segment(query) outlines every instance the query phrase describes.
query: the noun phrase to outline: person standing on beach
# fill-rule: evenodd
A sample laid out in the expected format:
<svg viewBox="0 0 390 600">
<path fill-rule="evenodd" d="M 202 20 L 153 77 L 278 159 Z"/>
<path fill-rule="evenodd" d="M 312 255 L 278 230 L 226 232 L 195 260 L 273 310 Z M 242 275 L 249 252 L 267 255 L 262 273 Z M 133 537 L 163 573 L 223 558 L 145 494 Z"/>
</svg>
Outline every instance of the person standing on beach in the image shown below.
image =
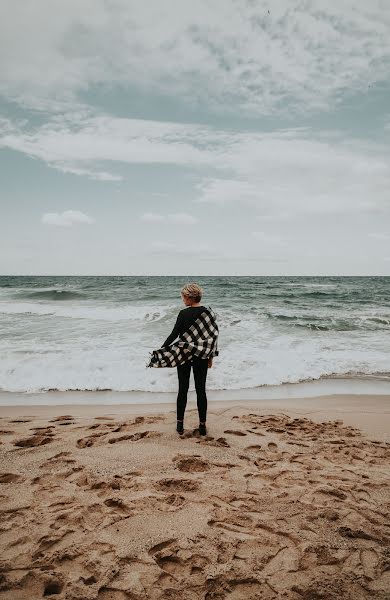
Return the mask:
<svg viewBox="0 0 390 600">
<path fill-rule="evenodd" d="M 198 353 L 202 355 L 190 354 L 189 359 L 181 364 L 177 364 L 178 383 L 179 387 L 177 399 L 177 425 L 176 429 L 179 434 L 184 433 L 184 415 L 187 403 L 187 398 L 191 369 L 193 369 L 199 418 L 199 435 L 206 435 L 206 424 L 207 406 L 206 383 L 208 370 L 213 364 L 213 357 L 218 355 L 216 343 L 218 332 L 214 314 L 201 304 L 203 290 L 197 283 L 190 283 L 181 288 L 181 297 L 186 307 L 180 311 L 172 331 L 163 344 L 162 348 L 167 348 L 178 337 L 184 334 L 192 327 L 203 314 L 206 324 L 200 323 L 200 329 L 204 338 L 202 341 L 203 347 Z M 215 337 L 207 339 L 209 325 Z M 196 332 L 187 335 L 195 336 Z"/>
</svg>

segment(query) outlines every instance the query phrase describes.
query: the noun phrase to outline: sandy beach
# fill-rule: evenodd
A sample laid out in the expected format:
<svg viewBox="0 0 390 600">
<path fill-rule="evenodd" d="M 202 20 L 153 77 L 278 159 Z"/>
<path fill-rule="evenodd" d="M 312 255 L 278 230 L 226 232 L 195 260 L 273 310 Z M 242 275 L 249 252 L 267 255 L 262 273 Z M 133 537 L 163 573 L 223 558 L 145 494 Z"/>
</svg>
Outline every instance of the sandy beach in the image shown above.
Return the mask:
<svg viewBox="0 0 390 600">
<path fill-rule="evenodd" d="M 0 2 L 0 152 L 0 600 L 390 600 L 390 1 L 223 0 L 130 2 L 114 0 L 5 2 Z"/>
<path fill-rule="evenodd" d="M 47 596 L 66 600 L 185 599 L 244 599 L 331 600 L 390 599 L 389 527 L 390 477 L 390 413 L 389 396 L 341 395 L 314 398 L 217 402 L 209 404 L 207 437 L 200 437 L 196 427 L 198 422 L 195 404 L 188 405 L 183 436 L 176 434 L 174 403 L 141 405 L 1 406 L 1 560 L 0 599 L 33 600 Z"/>
</svg>

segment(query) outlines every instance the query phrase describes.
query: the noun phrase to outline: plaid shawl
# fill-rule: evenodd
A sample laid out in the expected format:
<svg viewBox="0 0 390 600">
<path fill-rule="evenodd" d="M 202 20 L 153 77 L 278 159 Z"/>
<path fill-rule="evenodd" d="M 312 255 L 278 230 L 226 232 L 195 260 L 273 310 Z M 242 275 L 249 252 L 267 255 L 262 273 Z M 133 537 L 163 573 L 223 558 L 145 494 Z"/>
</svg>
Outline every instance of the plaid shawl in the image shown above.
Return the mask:
<svg viewBox="0 0 390 600">
<path fill-rule="evenodd" d="M 157 368 L 168 367 L 175 367 L 189 361 L 194 356 L 204 359 L 219 355 L 217 345 L 219 330 L 216 321 L 216 316 L 210 307 L 204 310 L 190 327 L 178 336 L 179 340 L 164 348 L 161 348 L 150 353 L 150 359 L 146 367 L 153 367 Z"/>
</svg>

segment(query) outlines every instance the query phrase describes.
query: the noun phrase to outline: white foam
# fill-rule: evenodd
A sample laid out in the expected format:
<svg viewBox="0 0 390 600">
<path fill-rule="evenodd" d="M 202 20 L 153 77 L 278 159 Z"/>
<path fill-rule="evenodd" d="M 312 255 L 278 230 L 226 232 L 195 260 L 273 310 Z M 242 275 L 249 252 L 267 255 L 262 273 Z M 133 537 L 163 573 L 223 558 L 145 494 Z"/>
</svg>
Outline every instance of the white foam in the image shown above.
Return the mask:
<svg viewBox="0 0 390 600">
<path fill-rule="evenodd" d="M 153 331 L 145 332 L 143 328 L 124 330 L 119 324 L 116 329 L 90 339 L 83 334 L 78 339 L 74 337 L 74 331 L 69 332 L 69 339 L 38 343 L 33 337 L 18 344 L 7 344 L 0 366 L 0 390 L 34 392 L 53 389 L 60 390 L 92 390 L 109 389 L 119 391 L 152 391 L 161 392 L 178 390 L 176 369 L 147 369 L 148 352 L 160 345 L 168 330 L 161 337 Z M 390 348 L 385 336 L 360 347 L 360 337 L 354 336 L 322 335 L 318 336 L 285 334 L 276 333 L 272 327 L 254 327 L 254 323 L 248 319 L 220 333 L 220 355 L 209 372 L 208 389 L 238 389 L 316 379 L 327 375 L 353 372 L 368 373 L 388 371 Z"/>
<path fill-rule="evenodd" d="M 114 321 L 126 321 L 130 320 L 143 321 L 157 321 L 163 319 L 167 314 L 175 305 L 161 307 L 151 306 L 138 306 L 134 305 L 118 306 L 109 306 L 83 305 L 80 303 L 74 304 L 67 302 L 66 306 L 60 305 L 56 303 L 20 302 L 3 302 L 0 302 L 0 314 L 17 315 L 24 314 L 42 316 L 54 316 L 63 318 Z"/>
<path fill-rule="evenodd" d="M 50 301 L 12 302 L 8 299 L 0 302 L 0 389 L 5 391 L 36 392 L 52 389 L 61 390 L 98 390 L 175 392 L 177 388 L 176 369 L 146 369 L 148 353 L 161 345 L 171 331 L 179 307 L 177 303 L 156 304 L 136 302 L 125 304 L 104 301 L 80 300 L 61 302 Z M 238 304 L 216 309 L 220 331 L 219 348 L 221 352 L 208 376 L 208 389 L 238 389 L 315 379 L 334 374 L 387 372 L 390 361 L 390 340 L 386 318 L 390 313 L 386 307 L 366 307 L 353 311 L 341 306 L 337 311 L 319 303 L 309 308 L 300 305 L 288 307 L 272 302 L 261 303 L 251 299 L 246 306 Z M 292 327 L 291 322 L 271 317 L 278 315 L 294 316 L 297 320 L 311 315 L 328 321 L 344 319 L 357 324 L 361 328 L 349 331 L 322 331 L 310 330 L 305 327 Z M 381 322 L 372 322 L 372 317 L 381 318 Z M 302 286 L 315 284 L 295 283 Z"/>
</svg>

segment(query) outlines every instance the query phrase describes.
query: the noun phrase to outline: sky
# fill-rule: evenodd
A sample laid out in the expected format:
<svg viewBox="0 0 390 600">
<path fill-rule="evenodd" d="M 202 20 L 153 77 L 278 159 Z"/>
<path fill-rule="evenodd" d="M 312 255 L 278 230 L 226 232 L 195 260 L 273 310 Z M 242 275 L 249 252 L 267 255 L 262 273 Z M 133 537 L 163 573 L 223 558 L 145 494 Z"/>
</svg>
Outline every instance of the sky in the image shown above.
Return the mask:
<svg viewBox="0 0 390 600">
<path fill-rule="evenodd" d="M 0 11 L 0 275 L 390 275 L 390 3 L 386 0 L 162 0 L 24 0 L 1 0 Z"/>
</svg>

